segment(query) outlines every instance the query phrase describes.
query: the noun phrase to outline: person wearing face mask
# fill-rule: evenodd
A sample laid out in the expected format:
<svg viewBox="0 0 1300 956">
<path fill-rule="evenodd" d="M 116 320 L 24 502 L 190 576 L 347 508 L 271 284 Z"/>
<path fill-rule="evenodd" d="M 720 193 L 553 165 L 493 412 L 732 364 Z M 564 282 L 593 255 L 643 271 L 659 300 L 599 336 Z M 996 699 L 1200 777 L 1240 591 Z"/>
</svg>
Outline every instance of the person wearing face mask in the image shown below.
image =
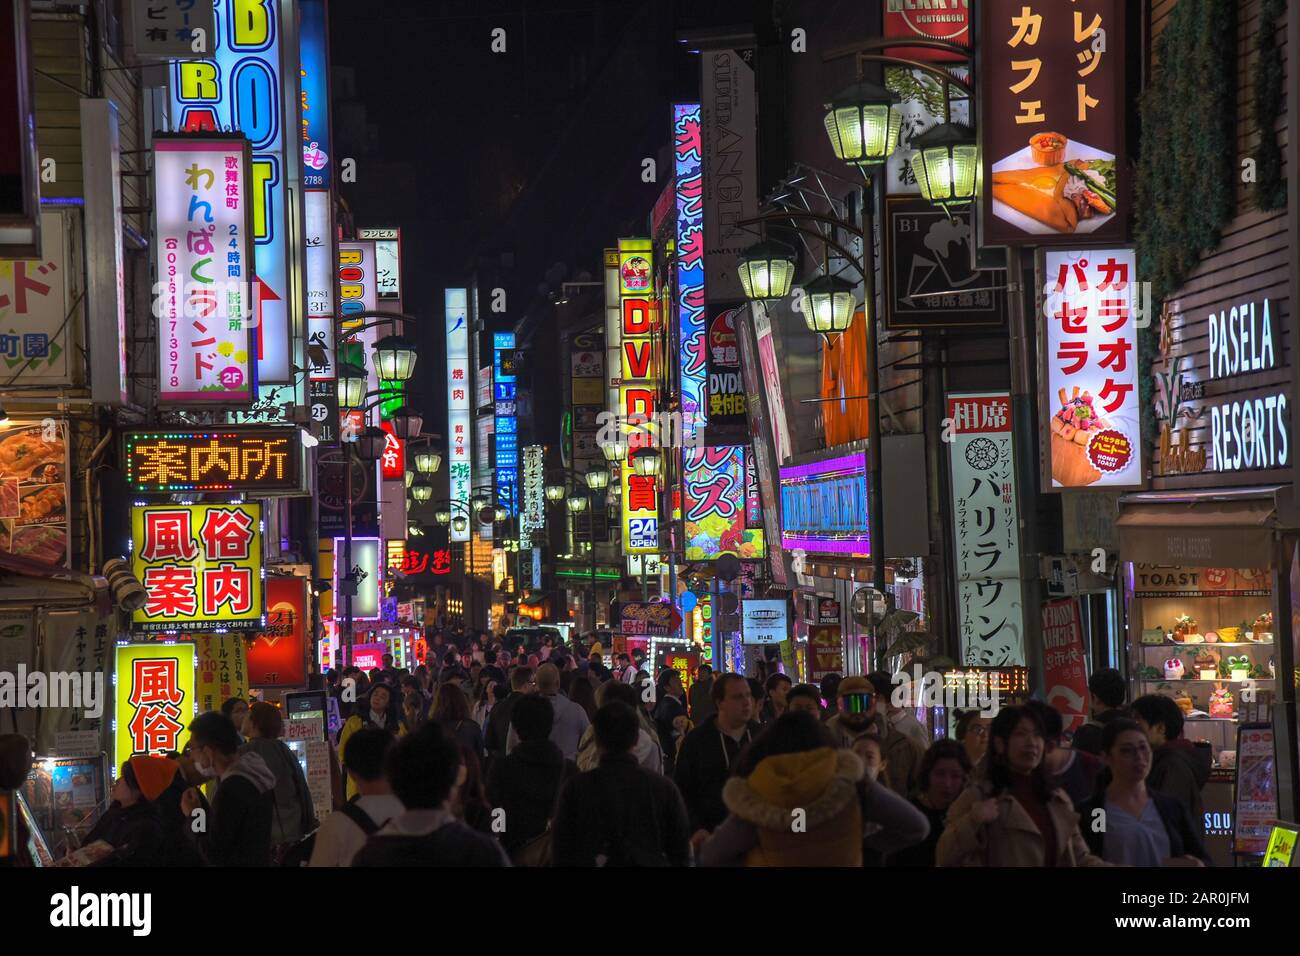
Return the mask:
<svg viewBox="0 0 1300 956">
<path fill-rule="evenodd" d="M 848 676 L 838 684 L 838 712 L 827 721 L 827 725 L 837 737 L 841 746 L 851 747 L 858 738 L 869 735 L 880 737 L 885 766 L 884 777 L 886 784 L 900 796 L 906 797 L 914 790 L 917 769 L 925 751 L 911 738 L 887 721 L 877 717 L 879 696 L 866 676 Z"/>
<path fill-rule="evenodd" d="M 1136 866 L 1205 866 L 1209 860 L 1199 834 L 1178 799 L 1147 787 L 1147 778 L 1153 764 L 1153 755 L 1146 731 L 1135 721 L 1121 717 L 1108 722 L 1102 730 L 1102 758 L 1105 765 L 1096 794 L 1078 806 L 1081 832 L 1093 853 L 1112 863 Z M 1104 820 L 1105 826 L 1099 828 L 1092 825 L 1095 820 Z"/>
<path fill-rule="evenodd" d="M 219 713 L 209 712 L 196 717 L 190 724 L 190 756 L 199 775 L 218 780 L 204 829 L 196 834 L 200 851 L 208 864 L 218 866 L 271 866 L 273 795 L 276 778 L 260 755 L 252 752 L 239 753 L 240 738 L 229 718 Z M 203 803 L 197 789 L 190 788 L 181 797 L 181 811 L 190 820 Z"/>
<path fill-rule="evenodd" d="M 358 701 L 357 710 L 345 723 L 340 731 L 338 752 L 345 753 L 348 740 L 357 731 L 367 726 L 381 728 L 396 738 L 405 734 L 405 728 L 393 707 L 392 693 L 386 684 L 374 684 L 364 701 Z M 358 795 L 355 781 L 350 775 L 347 780 L 346 797 L 349 801 Z"/>
<path fill-rule="evenodd" d="M 867 776 L 862 758 L 851 749 L 835 746 L 835 735 L 812 714 L 792 711 L 774 720 L 740 756 L 733 776 L 727 782 L 722 795 L 730 814 L 699 849 L 701 866 L 856 866 L 924 839 L 929 829 L 924 816 L 903 799 Z M 878 743 L 872 736 L 862 740 Z"/>
<path fill-rule="evenodd" d="M 1033 710 L 1020 706 L 1003 707 L 991 723 L 989 748 L 980 778 L 951 805 L 936 851 L 937 866 L 1079 867 L 1111 865 L 1091 852 L 1079 831 L 1079 817 L 1065 792 L 1053 786 L 1043 764 L 1045 748 L 1043 723 Z"/>
<path fill-rule="evenodd" d="M 925 754 L 918 771 L 918 791 L 910 802 L 928 818 L 931 833 L 924 841 L 890 855 L 886 865 L 893 867 L 934 867 L 938 841 L 945 828 L 949 809 L 968 784 L 972 768 L 964 748 L 955 740 L 941 739 L 934 742 Z"/>
</svg>

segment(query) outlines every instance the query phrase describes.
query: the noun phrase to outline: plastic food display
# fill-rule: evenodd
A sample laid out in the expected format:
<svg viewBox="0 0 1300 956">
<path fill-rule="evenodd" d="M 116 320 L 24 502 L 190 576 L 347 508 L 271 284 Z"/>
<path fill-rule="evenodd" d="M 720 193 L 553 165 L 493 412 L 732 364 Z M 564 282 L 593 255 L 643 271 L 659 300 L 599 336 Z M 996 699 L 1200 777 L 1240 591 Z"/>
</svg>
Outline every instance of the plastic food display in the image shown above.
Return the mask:
<svg viewBox="0 0 1300 956">
<path fill-rule="evenodd" d="M 1167 680 L 1182 680 L 1185 670 L 1184 664 L 1182 660 L 1178 658 L 1172 658 L 1164 661 L 1164 678 Z"/>
<path fill-rule="evenodd" d="M 1212 718 L 1226 718 L 1230 719 L 1234 717 L 1234 701 L 1232 693 L 1225 687 L 1217 686 L 1210 698 L 1209 713 Z"/>
</svg>

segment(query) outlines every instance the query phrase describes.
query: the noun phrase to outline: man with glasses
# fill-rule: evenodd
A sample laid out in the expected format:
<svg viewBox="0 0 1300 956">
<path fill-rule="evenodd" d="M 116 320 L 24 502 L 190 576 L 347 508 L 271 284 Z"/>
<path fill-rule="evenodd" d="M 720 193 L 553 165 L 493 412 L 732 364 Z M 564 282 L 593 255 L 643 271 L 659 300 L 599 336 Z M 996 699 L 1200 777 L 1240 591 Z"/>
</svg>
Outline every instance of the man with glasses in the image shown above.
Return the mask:
<svg viewBox="0 0 1300 956">
<path fill-rule="evenodd" d="M 886 722 L 883 731 L 877 717 L 877 696 L 870 681 L 865 676 L 848 676 L 841 681 L 838 688 L 838 712 L 826 723 L 844 747 L 851 748 L 857 739 L 870 735 L 880 737 L 884 768 L 885 782 L 890 789 L 904 797 L 909 796 L 916 784 L 916 774 L 925 751 L 915 741 Z"/>
</svg>

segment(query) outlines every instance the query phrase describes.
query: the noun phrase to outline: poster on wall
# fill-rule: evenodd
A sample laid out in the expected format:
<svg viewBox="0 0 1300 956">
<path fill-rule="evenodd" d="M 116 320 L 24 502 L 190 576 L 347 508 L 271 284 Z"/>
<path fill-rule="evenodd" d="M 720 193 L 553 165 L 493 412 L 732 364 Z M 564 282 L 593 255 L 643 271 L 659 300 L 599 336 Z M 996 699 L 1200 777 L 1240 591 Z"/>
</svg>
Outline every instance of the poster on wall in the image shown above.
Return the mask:
<svg viewBox="0 0 1300 956">
<path fill-rule="evenodd" d="M 49 420 L 41 424 L 13 424 L 0 429 L 0 551 L 53 567 L 67 565 L 69 561 L 67 422 Z"/>
<path fill-rule="evenodd" d="M 118 768 L 135 755 L 164 755 L 169 752 L 182 750 L 188 740 L 190 721 L 199 713 L 196 679 L 196 653 L 194 643 L 118 644 L 115 651 L 114 712 L 114 768 Z"/>
<path fill-rule="evenodd" d="M 844 661 L 841 626 L 837 623 L 816 625 L 808 627 L 808 678 L 810 682 L 819 684 L 824 677 L 831 673 L 844 674 Z"/>
<path fill-rule="evenodd" d="M 249 680 L 247 666 L 247 645 L 242 634 L 224 633 L 203 636 L 194 644 L 197 656 L 197 692 L 199 713 L 219 711 L 226 700 L 233 698 L 247 700 L 249 696 Z"/>
<path fill-rule="evenodd" d="M 1086 237 L 1089 242 L 1123 242 L 1126 231 L 1127 158 L 1123 131 L 1129 110 L 1125 87 L 1125 0 L 1081 0 L 1069 3 L 1015 0 L 985 0 L 980 5 L 981 66 L 980 79 L 983 184 L 981 245 L 1071 245 Z"/>
<path fill-rule="evenodd" d="M 954 439 L 948 446 L 951 475 L 951 512 L 954 529 L 954 561 L 957 578 L 961 657 L 965 664 L 992 667 L 1025 665 L 1025 622 L 1021 583 L 1019 525 L 1010 393 L 1005 392 L 948 394 L 947 408 Z"/>
<path fill-rule="evenodd" d="M 1079 598 L 1067 598 L 1062 600 L 1044 602 L 1042 610 L 1042 623 L 1045 696 L 1045 701 L 1062 713 L 1065 734 L 1072 734 L 1087 720 L 1089 713 L 1089 698 L 1087 665 Z"/>
<path fill-rule="evenodd" d="M 71 246 L 70 228 L 80 233 L 79 223 L 66 221 L 72 212 L 46 208 L 41 214 L 42 256 L 32 259 L 0 260 L 0 370 L 8 384 L 54 386 L 71 384 L 68 359 L 69 343 L 77 340 L 68 319 L 70 296 L 69 284 L 77 281 L 82 272 Z"/>
<path fill-rule="evenodd" d="M 789 621 L 789 602 L 783 599 L 778 600 L 766 599 L 749 599 L 740 601 L 741 630 L 743 643 L 749 645 L 778 644 L 788 637 Z"/>
<path fill-rule="evenodd" d="M 267 624 L 248 646 L 247 662 L 250 685 L 260 687 L 298 687 L 306 683 L 305 669 L 308 616 L 307 583 L 305 577 L 268 577 L 266 584 Z"/>
<path fill-rule="evenodd" d="M 1279 814 L 1274 730 L 1270 724 L 1241 724 L 1237 731 L 1237 742 L 1233 854 L 1252 855 L 1263 854 L 1267 848 L 1272 825 Z"/>
<path fill-rule="evenodd" d="M 1132 249 L 1046 250 L 1041 318 L 1045 391 L 1042 396 L 1040 420 L 1047 422 L 1051 433 L 1044 440 L 1050 483 L 1045 479 L 1044 488 L 1138 487 L 1143 484 L 1143 472 L 1135 303 L 1136 273 L 1135 253 Z"/>
</svg>

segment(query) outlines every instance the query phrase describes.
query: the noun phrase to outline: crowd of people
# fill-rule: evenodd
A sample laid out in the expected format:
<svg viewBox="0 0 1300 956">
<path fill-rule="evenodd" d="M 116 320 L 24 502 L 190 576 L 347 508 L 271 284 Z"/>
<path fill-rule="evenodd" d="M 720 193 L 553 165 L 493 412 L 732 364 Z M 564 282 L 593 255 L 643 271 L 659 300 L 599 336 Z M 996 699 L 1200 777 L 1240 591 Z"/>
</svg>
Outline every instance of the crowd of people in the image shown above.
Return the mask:
<svg viewBox="0 0 1300 956">
<path fill-rule="evenodd" d="M 87 837 L 115 847 L 111 862 L 135 865 L 488 866 L 1003 866 L 1208 865 L 1198 825 L 1203 772 L 1194 747 L 1182 739 L 1181 711 L 1163 697 L 1145 697 L 1124 706 L 1124 683 L 1117 671 L 1099 671 L 1090 682 L 1093 718 L 1067 742 L 1060 712 L 1038 702 L 959 714 L 953 737 L 934 737 L 912 711 L 894 705 L 890 675 L 830 676 L 819 685 L 796 684 L 782 672 L 748 677 L 700 665 L 687 687 L 675 668 L 652 674 L 642 654 L 619 654 L 608 668 L 602 646 L 547 642 L 530 650 L 439 632 L 424 663 L 409 673 L 385 664 L 367 674 L 350 667 L 321 676 L 342 718 L 336 741 L 334 810 L 318 825 L 301 766 L 284 742 L 278 706 L 235 699 L 193 720 L 186 752 L 168 757 L 134 757 L 121 768 L 108 810 Z"/>
</svg>

